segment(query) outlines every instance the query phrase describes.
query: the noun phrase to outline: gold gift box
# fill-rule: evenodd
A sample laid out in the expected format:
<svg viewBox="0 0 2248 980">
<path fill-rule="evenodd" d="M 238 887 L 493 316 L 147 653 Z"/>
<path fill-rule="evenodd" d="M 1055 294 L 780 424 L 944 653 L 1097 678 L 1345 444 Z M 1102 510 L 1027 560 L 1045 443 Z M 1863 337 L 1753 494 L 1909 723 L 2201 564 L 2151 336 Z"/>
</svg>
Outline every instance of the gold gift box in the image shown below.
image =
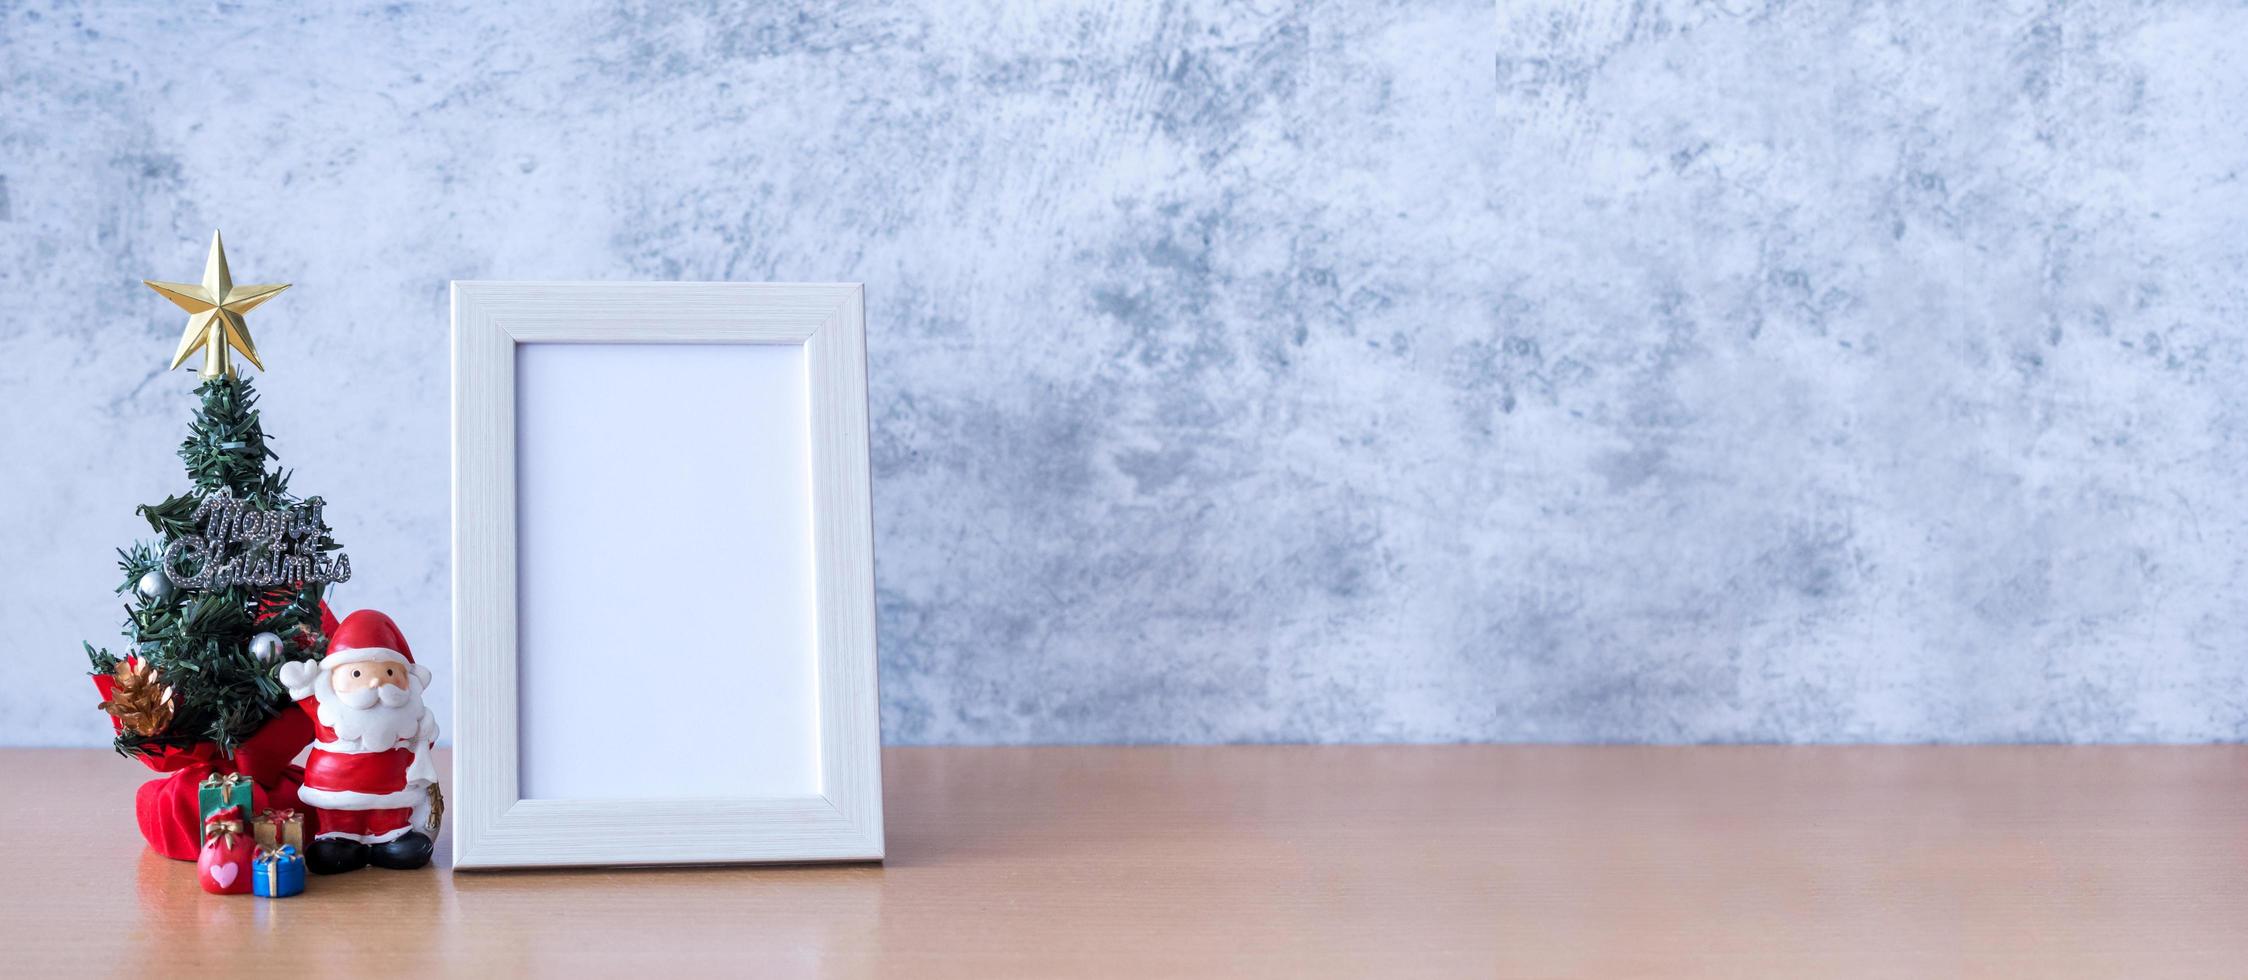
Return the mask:
<svg viewBox="0 0 2248 980">
<path fill-rule="evenodd" d="M 303 814 L 294 810 L 280 809 L 269 809 L 257 815 L 253 822 L 253 835 L 258 847 L 262 849 L 276 848 L 285 845 L 294 846 L 301 855 L 305 850 L 303 827 Z"/>
</svg>

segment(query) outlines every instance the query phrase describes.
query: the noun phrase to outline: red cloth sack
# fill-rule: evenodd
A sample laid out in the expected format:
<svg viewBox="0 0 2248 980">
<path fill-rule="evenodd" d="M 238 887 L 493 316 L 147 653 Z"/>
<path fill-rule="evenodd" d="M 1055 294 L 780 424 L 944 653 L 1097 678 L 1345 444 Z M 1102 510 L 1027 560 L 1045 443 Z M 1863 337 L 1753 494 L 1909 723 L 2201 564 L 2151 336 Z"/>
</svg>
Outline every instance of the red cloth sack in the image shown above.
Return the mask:
<svg viewBox="0 0 2248 980">
<path fill-rule="evenodd" d="M 150 769 L 167 775 L 143 784 L 137 792 L 135 809 L 138 826 L 148 845 L 160 854 L 178 860 L 199 861 L 204 841 L 198 786 L 208 775 L 240 773 L 252 780 L 256 811 L 276 808 L 306 810 L 297 797 L 303 778 L 302 769 L 290 763 L 314 738 L 314 725 L 306 713 L 291 707 L 266 722 L 230 756 L 220 754 L 216 743 L 205 741 L 183 746 L 168 746 L 155 753 L 137 756 Z M 91 678 L 104 701 L 111 697 L 114 679 L 106 674 Z M 332 631 L 337 623 L 322 603 L 323 631 Z M 309 840 L 319 832 L 309 812 L 304 836 Z M 113 727 L 121 730 L 123 723 L 112 717 Z"/>
<path fill-rule="evenodd" d="M 226 807 L 216 811 L 203 826 L 203 841 L 197 861 L 199 882 L 205 891 L 215 894 L 250 894 L 253 887 L 253 842 L 239 807 Z"/>
<path fill-rule="evenodd" d="M 305 809 L 297 797 L 303 770 L 287 763 L 312 740 L 312 724 L 304 712 L 291 710 L 268 721 L 229 758 L 219 755 L 215 745 L 207 742 L 142 758 L 151 768 L 169 774 L 143 784 L 138 790 L 135 809 L 139 828 L 151 849 L 178 860 L 197 860 L 202 843 L 199 786 L 208 775 L 240 773 L 252 780 L 254 809 Z M 308 825 L 308 837 L 318 832 Z"/>
</svg>

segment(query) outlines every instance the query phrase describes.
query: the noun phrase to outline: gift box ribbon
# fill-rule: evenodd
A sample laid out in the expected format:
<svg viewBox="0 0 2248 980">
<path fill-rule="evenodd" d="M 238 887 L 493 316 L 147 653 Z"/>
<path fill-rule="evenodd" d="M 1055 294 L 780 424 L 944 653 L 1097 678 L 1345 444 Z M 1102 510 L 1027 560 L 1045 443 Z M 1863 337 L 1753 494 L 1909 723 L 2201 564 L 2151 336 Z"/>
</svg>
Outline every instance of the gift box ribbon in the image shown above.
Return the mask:
<svg viewBox="0 0 2248 980">
<path fill-rule="evenodd" d="M 278 847 L 260 848 L 254 860 L 257 864 L 269 864 L 277 862 L 290 862 L 298 860 L 296 849 L 293 845 L 283 845 Z"/>
<path fill-rule="evenodd" d="M 231 796 L 237 787 L 251 781 L 240 772 L 223 774 L 214 774 L 206 777 L 201 785 L 208 787 L 215 786 L 228 796 Z"/>
<path fill-rule="evenodd" d="M 238 807 L 229 807 L 216 811 L 204 824 L 204 840 L 207 845 L 215 834 L 224 837 L 220 842 L 222 848 L 231 849 L 236 846 L 236 837 L 244 832 L 244 827 L 240 820 Z"/>
</svg>

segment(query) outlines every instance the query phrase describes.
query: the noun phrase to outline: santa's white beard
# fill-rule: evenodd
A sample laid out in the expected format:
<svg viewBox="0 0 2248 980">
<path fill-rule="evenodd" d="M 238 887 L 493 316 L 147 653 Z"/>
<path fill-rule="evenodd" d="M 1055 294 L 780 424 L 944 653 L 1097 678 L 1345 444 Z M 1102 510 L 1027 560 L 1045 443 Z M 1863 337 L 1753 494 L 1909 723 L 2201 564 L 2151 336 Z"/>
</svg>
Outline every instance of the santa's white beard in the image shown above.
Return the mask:
<svg viewBox="0 0 2248 980">
<path fill-rule="evenodd" d="M 340 742 L 371 750 L 393 747 L 418 733 L 423 709 L 421 694 L 425 681 L 409 673 L 408 687 L 379 686 L 340 694 L 334 690 L 330 672 L 322 671 L 315 679 L 320 721 L 334 730 Z"/>
</svg>

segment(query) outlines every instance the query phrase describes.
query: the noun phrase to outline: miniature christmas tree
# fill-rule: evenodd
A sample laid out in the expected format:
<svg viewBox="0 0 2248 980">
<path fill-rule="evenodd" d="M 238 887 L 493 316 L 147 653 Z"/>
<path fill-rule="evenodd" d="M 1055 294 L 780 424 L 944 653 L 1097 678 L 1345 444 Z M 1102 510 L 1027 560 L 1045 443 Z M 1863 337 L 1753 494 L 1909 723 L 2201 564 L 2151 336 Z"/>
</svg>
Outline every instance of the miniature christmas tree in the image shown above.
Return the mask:
<svg viewBox="0 0 2248 980">
<path fill-rule="evenodd" d="M 262 369 L 242 315 L 287 285 L 233 285 L 217 234 L 200 284 L 148 282 L 155 289 L 192 314 L 172 366 L 202 352 L 201 404 L 178 451 L 192 485 L 186 492 L 137 509 L 157 537 L 119 550 L 123 582 L 117 591 L 132 596 L 123 633 L 129 644 L 119 653 L 85 644 L 105 709 L 116 721 L 116 747 L 122 754 L 147 756 L 209 745 L 228 756 L 292 703 L 277 674 L 280 663 L 317 658 L 326 647 L 323 596 L 325 586 L 348 579 L 351 571 L 322 516 L 322 501 L 293 497 L 263 430 L 252 384 L 237 374 L 230 354 L 235 351 Z"/>
</svg>

